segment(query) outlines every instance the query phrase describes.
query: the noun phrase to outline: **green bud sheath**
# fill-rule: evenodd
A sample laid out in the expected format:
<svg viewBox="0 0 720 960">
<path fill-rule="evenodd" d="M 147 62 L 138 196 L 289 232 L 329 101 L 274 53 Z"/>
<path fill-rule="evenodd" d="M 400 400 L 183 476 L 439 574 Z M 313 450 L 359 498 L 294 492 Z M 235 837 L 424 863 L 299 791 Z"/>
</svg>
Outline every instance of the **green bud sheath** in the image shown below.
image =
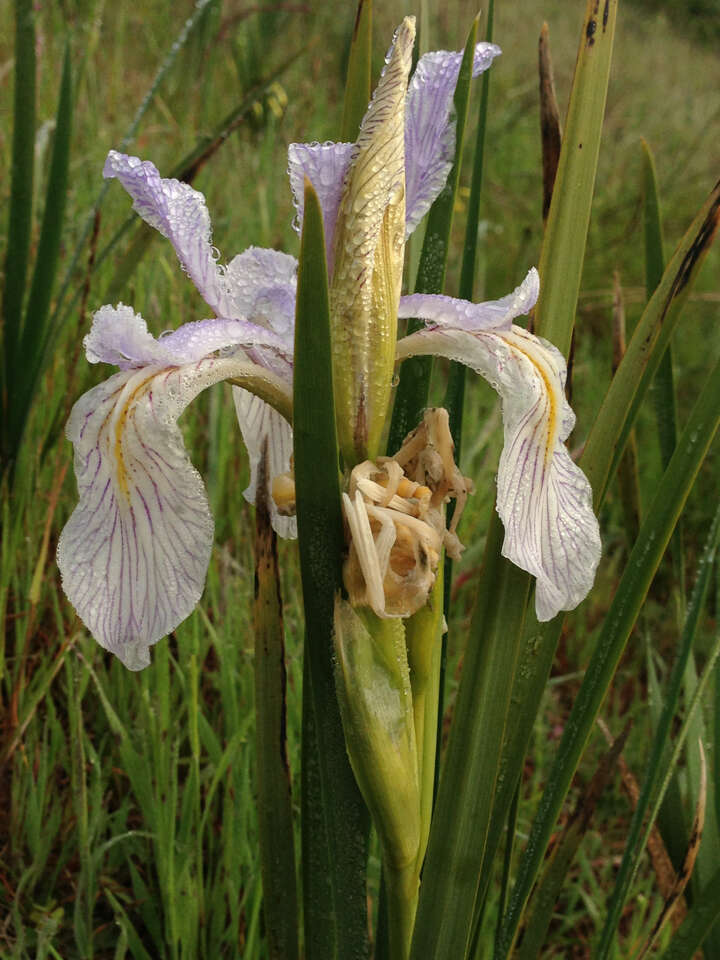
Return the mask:
<svg viewBox="0 0 720 960">
<path fill-rule="evenodd" d="M 373 818 L 387 861 L 398 870 L 416 862 L 420 836 L 420 810 L 417 762 L 411 691 L 404 637 L 404 627 L 401 619 L 381 620 L 369 611 L 358 612 L 349 603 L 338 596 L 335 606 L 336 687 L 349 758 L 359 786 Z"/>
<path fill-rule="evenodd" d="M 398 29 L 388 62 L 363 120 L 338 213 L 334 244 L 334 267 L 330 290 L 330 305 L 337 429 L 340 448 L 347 467 L 378 455 L 391 392 L 397 334 L 397 315 L 402 279 L 405 239 L 405 193 L 404 108 L 415 34 L 415 18 L 407 17 Z"/>
</svg>

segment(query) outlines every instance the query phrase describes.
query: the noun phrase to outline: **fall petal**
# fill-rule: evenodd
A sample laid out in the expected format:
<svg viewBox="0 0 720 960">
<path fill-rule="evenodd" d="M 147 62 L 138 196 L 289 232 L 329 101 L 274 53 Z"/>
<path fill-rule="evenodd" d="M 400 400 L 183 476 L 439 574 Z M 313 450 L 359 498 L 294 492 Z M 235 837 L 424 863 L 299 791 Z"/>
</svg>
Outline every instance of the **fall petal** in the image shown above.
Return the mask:
<svg viewBox="0 0 720 960">
<path fill-rule="evenodd" d="M 542 622 L 553 618 L 559 611 L 572 609 L 580 603 L 592 586 L 600 554 L 599 527 L 592 508 L 592 491 L 585 476 L 572 460 L 563 442 L 576 422 L 564 395 L 565 363 L 556 348 L 514 325 L 509 331 L 481 332 L 436 327 L 406 337 L 398 343 L 398 359 L 416 355 L 439 355 L 466 364 L 486 378 L 503 399 L 504 445 L 498 472 L 497 509 L 506 529 L 502 555 L 536 577 L 536 614 Z"/>
<path fill-rule="evenodd" d="M 240 361 L 232 358 L 209 358 L 187 366 L 166 368 L 156 366 L 123 371 L 86 393 L 74 406 L 66 433 L 73 443 L 79 502 L 60 536 L 57 554 L 64 589 L 80 616 L 100 644 L 118 656 L 129 669 L 138 670 L 149 664 L 149 647 L 172 630 L 190 613 L 201 597 L 212 545 L 213 525 L 202 480 L 189 459 L 176 421 L 187 405 L 202 389 L 236 374 Z"/>
</svg>

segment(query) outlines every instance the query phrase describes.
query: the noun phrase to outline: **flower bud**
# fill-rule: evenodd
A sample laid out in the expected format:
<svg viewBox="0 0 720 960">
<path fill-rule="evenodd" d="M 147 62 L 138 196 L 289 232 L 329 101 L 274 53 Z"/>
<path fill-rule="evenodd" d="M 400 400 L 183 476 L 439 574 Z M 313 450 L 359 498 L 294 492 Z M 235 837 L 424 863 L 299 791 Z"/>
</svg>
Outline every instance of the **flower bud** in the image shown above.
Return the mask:
<svg viewBox="0 0 720 960">
<path fill-rule="evenodd" d="M 329 292 L 333 345 L 333 371 L 339 446 L 348 466 L 378 455 L 389 401 L 395 360 L 398 308 L 402 279 L 405 239 L 405 170 L 404 127 L 405 99 L 415 33 L 415 18 L 407 17 L 398 29 L 383 74 L 363 120 L 343 192 L 335 231 L 334 268 Z"/>
<path fill-rule="evenodd" d="M 337 596 L 335 607 L 336 688 L 349 758 L 358 784 L 370 811 L 389 865 L 395 870 L 402 870 L 415 863 L 418 854 L 420 835 L 420 807 L 417 762 L 412 700 L 403 626 L 400 621 L 380 620 L 368 611 L 362 617 L 349 603 Z"/>
</svg>

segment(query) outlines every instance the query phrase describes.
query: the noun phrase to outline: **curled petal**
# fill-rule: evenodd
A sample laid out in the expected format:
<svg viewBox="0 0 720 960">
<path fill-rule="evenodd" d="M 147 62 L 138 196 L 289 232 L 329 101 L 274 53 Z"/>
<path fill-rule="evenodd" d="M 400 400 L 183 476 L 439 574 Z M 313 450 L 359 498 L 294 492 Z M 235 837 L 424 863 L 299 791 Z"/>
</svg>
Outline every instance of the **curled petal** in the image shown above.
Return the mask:
<svg viewBox="0 0 720 960">
<path fill-rule="evenodd" d="M 182 368 L 154 366 L 120 372 L 82 396 L 73 408 L 66 433 L 74 445 L 79 502 L 60 536 L 57 555 L 66 594 L 99 643 L 118 656 L 129 669 L 137 670 L 149 664 L 149 647 L 176 627 L 191 612 L 201 596 L 212 546 L 213 525 L 202 480 L 189 459 L 176 421 L 192 398 L 211 384 L 237 375 L 246 363 L 233 358 L 208 358 Z"/>
<path fill-rule="evenodd" d="M 459 52 L 436 51 L 426 54 L 419 59 L 407 94 L 405 134 L 406 174 L 406 235 L 412 233 L 445 185 L 454 159 L 455 145 L 455 124 L 451 117 L 452 101 L 463 54 Z M 473 77 L 486 70 L 501 51 L 496 45 L 482 42 L 476 46 L 473 67 Z"/>
<path fill-rule="evenodd" d="M 498 300 L 481 303 L 475 303 L 442 295 L 424 294 L 413 294 L 400 298 L 399 318 L 419 318 L 439 327 L 449 327 L 473 332 L 485 330 L 510 329 L 512 320 L 519 316 L 527 314 L 535 305 L 539 292 L 539 278 L 537 270 L 533 266 L 528 273 L 523 283 L 510 294 Z"/>
<path fill-rule="evenodd" d="M 234 315 L 244 317 L 256 324 L 271 330 L 281 338 L 291 357 L 293 349 L 295 303 L 297 280 L 297 260 L 290 255 L 274 250 L 251 247 L 231 260 L 227 267 L 226 276 L 234 308 Z"/>
<path fill-rule="evenodd" d="M 335 226 L 346 175 L 355 146 L 351 143 L 338 143 L 328 142 L 323 144 L 291 143 L 288 149 L 288 170 L 293 198 L 297 214 L 294 225 L 299 231 L 302 224 L 304 209 L 304 181 L 307 176 L 316 191 L 322 211 L 329 273 L 332 274 Z"/>
<path fill-rule="evenodd" d="M 175 179 L 161 178 L 157 168 L 149 162 L 110 150 L 102 173 L 106 179 L 117 178 L 133 199 L 133 207 L 144 220 L 171 241 L 181 264 L 209 306 L 219 315 L 232 315 L 224 274 L 217 264 L 217 255 L 211 244 L 211 223 L 203 194 L 188 185 Z"/>
<path fill-rule="evenodd" d="M 287 337 L 282 337 L 265 327 L 245 320 L 219 318 L 191 322 L 156 339 L 148 332 L 145 320 L 130 307 L 120 304 L 116 308 L 106 304 L 95 313 L 91 330 L 84 340 L 87 357 L 91 363 L 103 362 L 112 364 L 124 369 L 155 364 L 174 366 L 195 362 L 217 351 L 231 347 L 262 348 L 287 361 L 292 357 L 292 344 L 288 345 Z"/>
<path fill-rule="evenodd" d="M 503 399 L 504 445 L 498 472 L 497 510 L 506 528 L 502 554 L 536 578 L 536 615 L 541 622 L 551 619 L 560 611 L 575 608 L 591 589 L 600 555 L 599 527 L 592 509 L 592 492 L 586 477 L 572 460 L 563 442 L 576 422 L 564 394 L 565 362 L 556 348 L 514 325 L 510 331 L 478 332 L 437 327 L 408 336 L 398 343 L 398 360 L 415 355 L 441 355 L 468 365 L 490 382 Z"/>
<path fill-rule="evenodd" d="M 233 396 L 239 424 L 250 459 L 251 476 L 250 483 L 243 494 L 249 503 L 255 503 L 259 469 L 262 454 L 264 437 L 268 437 L 268 468 L 267 472 L 268 488 L 267 502 L 270 508 L 272 526 L 281 537 L 294 538 L 298 535 L 296 518 L 279 515 L 272 494 L 271 486 L 273 478 L 290 471 L 293 446 L 292 431 L 287 421 L 274 409 L 258 397 L 246 390 L 234 386 Z"/>
</svg>

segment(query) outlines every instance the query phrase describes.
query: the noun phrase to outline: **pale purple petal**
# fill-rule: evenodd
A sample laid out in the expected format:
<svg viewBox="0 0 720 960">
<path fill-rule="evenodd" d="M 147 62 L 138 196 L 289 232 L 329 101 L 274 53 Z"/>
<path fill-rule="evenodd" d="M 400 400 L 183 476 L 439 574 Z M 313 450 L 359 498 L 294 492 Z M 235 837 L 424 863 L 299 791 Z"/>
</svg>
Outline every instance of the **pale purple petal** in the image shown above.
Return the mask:
<svg viewBox="0 0 720 960">
<path fill-rule="evenodd" d="M 265 437 L 268 437 L 268 490 L 267 502 L 270 508 L 272 526 L 281 537 L 294 539 L 297 535 L 296 517 L 281 516 L 277 511 L 272 495 L 272 478 L 290 470 L 293 447 L 292 431 L 287 421 L 270 406 L 248 391 L 234 387 L 233 394 L 238 420 L 250 460 L 251 475 L 250 484 L 243 493 L 249 503 L 255 503 L 259 465 Z"/>
<path fill-rule="evenodd" d="M 592 492 L 586 477 L 572 460 L 563 442 L 576 421 L 564 395 L 565 362 L 557 350 L 516 325 L 508 331 L 471 331 L 437 327 L 413 334 L 398 342 L 398 359 L 419 355 L 439 355 L 466 364 L 482 375 L 502 397 L 505 442 L 498 470 L 497 509 L 506 529 L 502 555 L 537 578 L 536 593 L 536 615 L 541 622 L 551 619 L 561 610 L 574 609 L 592 588 L 601 548 L 598 524 L 592 509 Z"/>
<path fill-rule="evenodd" d="M 74 406 L 66 433 L 74 445 L 79 502 L 61 535 L 57 553 L 64 589 L 79 615 L 100 644 L 118 656 L 131 670 L 141 669 L 149 663 L 149 647 L 172 630 L 193 610 L 202 593 L 213 540 L 213 525 L 202 480 L 190 462 L 176 421 L 187 405 L 202 389 L 236 374 L 240 362 L 233 358 L 210 358 L 188 366 L 166 369 L 156 366 L 120 372 L 82 396 Z"/>
<path fill-rule="evenodd" d="M 454 159 L 455 143 L 455 123 L 451 116 L 452 102 L 463 54 L 459 52 L 436 51 L 424 55 L 419 60 L 408 90 L 406 106 L 405 137 L 406 172 L 406 234 L 412 233 L 444 187 Z M 501 51 L 495 44 L 479 43 L 476 47 L 473 65 L 473 77 L 486 70 Z"/>
<path fill-rule="evenodd" d="M 498 300 L 478 304 L 442 295 L 416 294 L 400 297 L 399 318 L 419 318 L 439 327 L 449 327 L 471 331 L 498 329 L 509 329 L 514 318 L 526 314 L 535 306 L 539 292 L 539 278 L 536 268 L 531 268 L 522 284 L 510 294 Z"/>
<path fill-rule="evenodd" d="M 274 250 L 250 247 L 231 261 L 227 268 L 226 277 L 233 304 L 235 316 L 241 316 L 276 333 L 283 340 L 292 355 L 293 348 L 295 307 L 297 279 L 297 260 L 290 255 Z"/>
<path fill-rule="evenodd" d="M 91 363 L 101 362 L 114 364 L 123 369 L 151 364 L 177 366 L 198 361 L 217 351 L 231 347 L 262 348 L 275 354 L 287 364 L 292 357 L 292 344 L 272 330 L 246 320 L 218 318 L 191 322 L 156 339 L 148 332 L 145 320 L 130 307 L 120 304 L 116 307 L 105 305 L 95 312 L 91 329 L 84 341 L 87 357 Z"/>
<path fill-rule="evenodd" d="M 302 225 L 304 209 L 304 181 L 306 177 L 310 180 L 318 197 L 322 212 L 329 272 L 332 273 L 333 244 L 336 220 L 346 175 L 356 144 L 327 142 L 323 144 L 317 143 L 291 143 L 288 149 L 288 170 L 293 198 L 297 214 L 293 225 L 299 231 Z"/>
<path fill-rule="evenodd" d="M 143 219 L 171 241 L 181 264 L 209 306 L 219 315 L 232 315 L 223 272 L 217 262 L 217 254 L 211 244 L 211 223 L 203 194 L 186 184 L 174 179 L 161 178 L 157 168 L 149 162 L 110 150 L 103 171 L 104 178 L 117 178 L 132 198 L 134 208 Z"/>
</svg>

